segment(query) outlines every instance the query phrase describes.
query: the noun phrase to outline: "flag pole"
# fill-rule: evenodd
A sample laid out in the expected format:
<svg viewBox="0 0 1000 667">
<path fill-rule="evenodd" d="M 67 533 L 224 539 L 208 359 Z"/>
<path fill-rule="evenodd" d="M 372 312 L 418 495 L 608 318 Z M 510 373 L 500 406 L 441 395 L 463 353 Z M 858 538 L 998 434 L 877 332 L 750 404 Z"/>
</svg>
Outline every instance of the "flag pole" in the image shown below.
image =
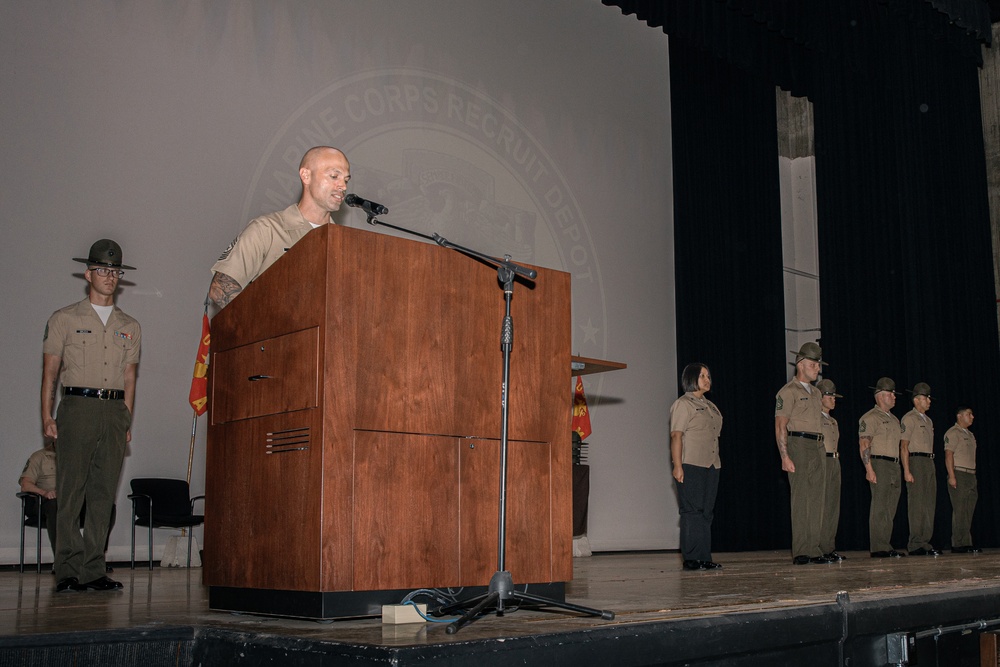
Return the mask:
<svg viewBox="0 0 1000 667">
<path fill-rule="evenodd" d="M 195 447 L 196 431 L 198 415 L 197 411 L 193 411 L 193 417 L 192 421 L 188 463 L 186 480 L 189 486 L 190 486 L 193 462 Z"/>
<path fill-rule="evenodd" d="M 192 404 L 193 412 L 189 450 L 189 454 L 186 481 L 190 487 L 196 438 L 197 425 L 197 421 L 199 414 L 199 410 Z M 208 318 L 209 303 L 211 303 L 210 292 L 205 295 L 203 317 Z M 197 362 L 196 364 L 196 376 L 197 374 Z M 204 362 L 207 364 L 207 357 Z M 202 344 L 205 344 L 203 339 Z"/>
<path fill-rule="evenodd" d="M 190 489 L 197 430 L 197 421 L 200 412 L 193 402 L 194 398 L 195 384 L 198 378 L 198 364 L 200 360 L 201 346 L 205 346 L 205 328 L 207 324 L 208 310 L 210 299 L 207 293 L 204 304 L 202 339 L 199 348 L 199 358 L 196 362 L 195 371 L 191 394 L 189 398 L 193 411 L 186 480 L 187 485 Z M 177 548 L 176 536 L 172 536 L 168 541 L 161 564 L 167 561 L 166 555 L 168 551 L 175 555 L 172 565 L 181 566 L 176 558 Z M 181 528 L 181 537 L 187 536 L 187 528 Z M 205 363 L 207 364 L 207 347 Z M 192 564 L 189 559 L 188 565 Z"/>
</svg>

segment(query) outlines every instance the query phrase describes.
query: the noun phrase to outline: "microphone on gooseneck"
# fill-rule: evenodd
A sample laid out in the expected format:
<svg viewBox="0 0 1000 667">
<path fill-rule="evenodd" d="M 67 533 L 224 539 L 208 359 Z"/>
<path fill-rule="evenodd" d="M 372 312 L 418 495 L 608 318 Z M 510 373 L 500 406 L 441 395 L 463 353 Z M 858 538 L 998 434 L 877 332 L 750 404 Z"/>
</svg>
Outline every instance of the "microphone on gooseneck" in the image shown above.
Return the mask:
<svg viewBox="0 0 1000 667">
<path fill-rule="evenodd" d="M 384 215 L 389 212 L 388 208 L 376 202 L 362 198 L 352 193 L 345 197 L 344 201 L 348 206 L 360 208 L 370 215 Z"/>
</svg>

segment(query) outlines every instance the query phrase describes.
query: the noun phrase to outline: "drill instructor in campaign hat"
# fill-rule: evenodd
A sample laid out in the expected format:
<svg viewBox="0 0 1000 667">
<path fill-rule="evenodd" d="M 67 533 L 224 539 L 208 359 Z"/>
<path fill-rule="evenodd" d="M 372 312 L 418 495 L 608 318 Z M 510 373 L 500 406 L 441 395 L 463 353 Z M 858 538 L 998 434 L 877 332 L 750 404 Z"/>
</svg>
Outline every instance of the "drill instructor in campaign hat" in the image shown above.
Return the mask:
<svg viewBox="0 0 1000 667">
<path fill-rule="evenodd" d="M 788 474 L 791 491 L 791 515 L 793 563 L 798 565 L 834 562 L 825 555 L 820 545 L 820 534 L 825 493 L 825 450 L 823 442 L 821 392 L 812 384 L 818 377 L 821 367 L 827 363 L 822 360 L 822 350 L 816 342 L 808 342 L 801 346 L 795 357 L 795 376 L 776 394 L 775 423 L 775 436 L 783 470 Z"/>
<path fill-rule="evenodd" d="M 105 543 L 131 423 L 141 339 L 140 324 L 115 305 L 115 296 L 124 270 L 135 270 L 122 262 L 122 249 L 114 240 L 100 239 L 91 246 L 88 257 L 73 259 L 86 265 L 84 277 L 90 287 L 85 299 L 56 311 L 47 322 L 43 339 L 43 370 L 41 390 L 41 412 L 43 432 L 47 439 L 58 440 L 59 461 L 56 477 L 58 504 L 54 571 L 57 579 L 56 592 L 93 590 L 108 591 L 122 588 L 122 584 L 106 576 Z M 62 395 L 54 416 L 56 382 L 62 384 Z M 87 509 L 82 535 L 78 521 L 85 500 Z"/>
<path fill-rule="evenodd" d="M 871 492 L 871 500 L 869 520 L 870 542 L 870 554 L 872 558 L 902 557 L 906 554 L 895 550 L 890 543 L 894 517 L 896 512 L 901 491 L 901 469 L 899 461 L 901 433 L 900 421 L 890 412 L 896 402 L 897 393 L 893 379 L 882 376 L 873 388 L 876 405 L 859 419 L 859 441 L 860 455 L 865 468 Z"/>
</svg>

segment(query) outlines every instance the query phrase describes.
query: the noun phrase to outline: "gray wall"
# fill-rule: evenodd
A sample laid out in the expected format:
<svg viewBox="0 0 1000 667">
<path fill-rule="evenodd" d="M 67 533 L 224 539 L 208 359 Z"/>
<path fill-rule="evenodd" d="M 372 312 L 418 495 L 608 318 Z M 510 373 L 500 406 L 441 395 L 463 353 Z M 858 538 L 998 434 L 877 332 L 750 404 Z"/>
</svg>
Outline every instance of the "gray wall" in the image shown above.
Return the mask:
<svg viewBox="0 0 1000 667">
<path fill-rule="evenodd" d="M 287 205 L 298 197 L 295 166 L 305 147 L 329 142 L 346 150 L 352 162 L 354 191 L 390 206 L 387 221 L 441 234 L 460 244 L 573 273 L 574 354 L 627 362 L 628 370 L 584 378 L 592 408 L 590 542 L 595 550 L 677 548 L 677 516 L 667 449 L 667 410 L 675 395 L 671 164 L 667 43 L 665 35 L 592 0 L 481 2 L 476 0 L 195 2 L 171 0 L 72 3 L 45 1 L 0 3 L 0 137 L 3 309 L 2 461 L 10 494 L 0 515 L 0 562 L 16 562 L 18 537 L 16 482 L 27 455 L 42 445 L 39 409 L 42 330 L 50 312 L 85 296 L 82 265 L 74 262 L 96 238 L 112 237 L 123 245 L 125 262 L 139 267 L 123 283 L 117 303 L 142 323 L 144 336 L 131 445 L 124 465 L 110 559 L 128 557 L 128 479 L 139 476 L 186 476 L 192 413 L 186 401 L 212 262 L 252 216 Z M 199 418 L 191 489 L 204 490 L 205 421 Z M 355 209 L 337 214 L 339 223 L 362 227 L 364 218 Z M 172 531 L 156 531 L 157 555 Z"/>
</svg>

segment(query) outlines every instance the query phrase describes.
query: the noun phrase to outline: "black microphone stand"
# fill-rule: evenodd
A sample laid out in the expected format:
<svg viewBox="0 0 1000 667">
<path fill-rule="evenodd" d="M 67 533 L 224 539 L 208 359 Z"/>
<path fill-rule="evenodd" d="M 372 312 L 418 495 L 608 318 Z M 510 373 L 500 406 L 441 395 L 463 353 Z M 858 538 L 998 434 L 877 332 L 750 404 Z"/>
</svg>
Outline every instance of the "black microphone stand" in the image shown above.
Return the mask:
<svg viewBox="0 0 1000 667">
<path fill-rule="evenodd" d="M 590 608 L 515 590 L 512 574 L 506 570 L 506 490 L 507 486 L 510 384 L 510 362 L 513 339 L 513 321 L 511 315 L 511 307 L 515 277 L 519 275 L 531 280 L 536 278 L 538 271 L 512 263 L 509 254 L 501 260 L 450 242 L 438 234 L 427 235 L 380 221 L 374 214 L 367 212 L 367 222 L 372 225 L 379 225 L 433 241 L 443 247 L 448 248 L 497 267 L 499 283 L 504 287 L 505 312 L 501 327 L 501 347 L 503 362 L 501 400 L 501 421 L 499 502 L 498 521 L 498 569 L 492 576 L 486 593 L 439 608 L 431 613 L 436 616 L 446 616 L 462 609 L 467 611 L 446 627 L 447 634 L 454 634 L 463 627 L 475 621 L 488 609 L 495 609 L 496 616 L 502 616 L 509 601 L 527 602 L 542 606 L 549 606 L 610 620 L 616 618 L 613 611 Z"/>
</svg>

